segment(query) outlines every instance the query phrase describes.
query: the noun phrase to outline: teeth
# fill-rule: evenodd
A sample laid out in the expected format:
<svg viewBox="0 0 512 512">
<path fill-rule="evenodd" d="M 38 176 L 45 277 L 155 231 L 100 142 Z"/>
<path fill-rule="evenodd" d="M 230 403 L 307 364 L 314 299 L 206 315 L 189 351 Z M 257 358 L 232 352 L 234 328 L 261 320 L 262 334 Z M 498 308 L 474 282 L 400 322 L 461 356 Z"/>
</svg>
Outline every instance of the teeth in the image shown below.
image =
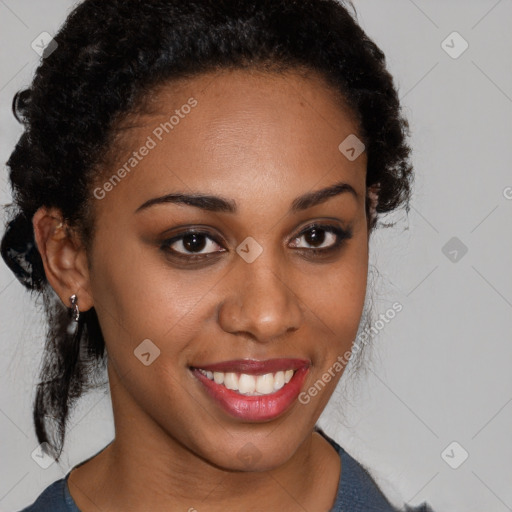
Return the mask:
<svg viewBox="0 0 512 512">
<path fill-rule="evenodd" d="M 239 392 L 243 394 L 254 393 L 256 386 L 256 380 L 254 376 L 246 374 L 241 374 L 239 380 L 238 384 L 238 388 Z"/>
<path fill-rule="evenodd" d="M 258 376 L 256 382 L 256 391 L 262 394 L 269 394 L 273 392 L 274 388 L 273 389 L 274 383 L 274 377 L 272 373 Z"/>
<path fill-rule="evenodd" d="M 282 371 L 278 371 L 280 372 L 277 372 L 274 378 L 274 389 L 277 390 L 281 389 L 284 385 L 285 384 L 284 379 L 284 372 Z"/>
<path fill-rule="evenodd" d="M 247 396 L 266 395 L 276 392 L 291 380 L 294 374 L 294 370 L 279 371 L 273 374 L 271 373 L 256 376 L 243 373 L 239 374 L 231 372 L 215 372 L 199 369 L 199 371 L 209 379 L 214 381 L 215 383 L 224 385 L 228 389 L 233 390 Z"/>
<path fill-rule="evenodd" d="M 234 373 L 226 373 L 224 377 L 224 383 L 223 383 L 226 388 L 233 390 L 238 390 L 238 376 Z"/>
</svg>

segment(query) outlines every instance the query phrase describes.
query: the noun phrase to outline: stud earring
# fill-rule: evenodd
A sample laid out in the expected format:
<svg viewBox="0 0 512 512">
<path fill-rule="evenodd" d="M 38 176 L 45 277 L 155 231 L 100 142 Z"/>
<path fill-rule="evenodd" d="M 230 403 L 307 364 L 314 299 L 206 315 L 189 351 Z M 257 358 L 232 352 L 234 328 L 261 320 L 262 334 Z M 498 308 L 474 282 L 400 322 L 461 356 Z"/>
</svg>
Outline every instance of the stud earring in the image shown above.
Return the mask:
<svg viewBox="0 0 512 512">
<path fill-rule="evenodd" d="M 73 309 L 73 313 L 74 321 L 77 322 L 79 321 L 80 313 L 77 302 L 78 302 L 78 299 L 76 294 L 74 294 L 70 297 L 71 307 Z"/>
</svg>

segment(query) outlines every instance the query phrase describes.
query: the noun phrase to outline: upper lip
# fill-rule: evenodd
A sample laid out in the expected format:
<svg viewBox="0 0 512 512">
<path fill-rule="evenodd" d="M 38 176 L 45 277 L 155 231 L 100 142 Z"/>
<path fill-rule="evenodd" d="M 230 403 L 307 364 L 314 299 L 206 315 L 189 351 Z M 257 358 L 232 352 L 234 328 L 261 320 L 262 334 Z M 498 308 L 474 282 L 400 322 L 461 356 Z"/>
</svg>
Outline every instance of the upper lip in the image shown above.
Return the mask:
<svg viewBox="0 0 512 512">
<path fill-rule="evenodd" d="M 277 359 L 260 360 L 246 359 L 225 361 L 206 365 L 193 365 L 192 368 L 205 370 L 215 372 L 221 372 L 226 373 L 230 372 L 237 373 L 241 373 L 253 375 L 260 375 L 293 369 L 296 370 L 302 367 L 310 365 L 310 361 L 305 359 L 291 358 L 275 358 Z"/>
</svg>

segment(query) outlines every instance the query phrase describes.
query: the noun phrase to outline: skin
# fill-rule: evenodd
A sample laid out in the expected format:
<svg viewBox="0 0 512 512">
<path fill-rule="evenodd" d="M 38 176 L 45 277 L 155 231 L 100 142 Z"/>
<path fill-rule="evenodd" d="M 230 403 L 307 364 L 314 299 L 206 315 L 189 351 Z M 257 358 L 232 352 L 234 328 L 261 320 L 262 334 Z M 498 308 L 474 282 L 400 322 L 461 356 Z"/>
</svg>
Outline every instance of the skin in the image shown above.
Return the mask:
<svg viewBox="0 0 512 512">
<path fill-rule="evenodd" d="M 159 125 L 193 96 L 199 103 L 104 199 L 94 201 L 96 230 L 91 248 L 87 252 L 71 229 L 57 228 L 61 212 L 41 207 L 32 221 L 49 283 L 68 307 L 70 294 L 76 293 L 81 312 L 95 306 L 107 345 L 108 368 L 116 434 L 113 443 L 71 473 L 68 487 L 81 511 L 206 510 L 277 510 L 326 511 L 334 504 L 341 468 L 338 453 L 313 429 L 341 377 L 341 370 L 306 406 L 296 401 L 280 418 L 264 422 L 246 422 L 229 416 L 212 401 L 188 368 L 233 359 L 303 358 L 312 362 L 303 390 L 312 386 L 353 343 L 361 317 L 367 283 L 369 230 L 365 207 L 366 153 L 351 162 L 338 151 L 339 143 L 359 130 L 353 117 L 320 77 L 238 70 L 205 74 L 160 88 L 155 94 L 150 113 L 131 120 L 131 126 L 116 143 L 123 150 L 105 176 L 110 177 Z M 216 253 L 204 262 L 188 264 L 160 248 L 165 240 L 199 224 L 221 242 L 210 241 L 202 251 Z M 182 204 L 159 204 L 135 213 L 136 209 L 149 199 L 180 191 L 221 196 L 237 203 L 237 213 L 213 212 Z M 328 256 L 310 256 L 311 238 L 297 235 L 313 221 L 351 228 L 353 236 Z M 351 185 L 357 194 L 342 193 L 303 211 L 288 213 L 293 199 L 342 181 Z M 148 337 L 160 349 L 160 356 L 147 367 L 134 355 L 134 349 Z M 247 263 L 234 250 L 249 235 L 264 249 L 255 262 Z M 248 461 L 237 456 L 249 441 L 256 456 Z M 329 247 L 337 239 L 327 231 L 319 247 Z M 179 241 L 171 248 L 186 251 Z"/>
</svg>

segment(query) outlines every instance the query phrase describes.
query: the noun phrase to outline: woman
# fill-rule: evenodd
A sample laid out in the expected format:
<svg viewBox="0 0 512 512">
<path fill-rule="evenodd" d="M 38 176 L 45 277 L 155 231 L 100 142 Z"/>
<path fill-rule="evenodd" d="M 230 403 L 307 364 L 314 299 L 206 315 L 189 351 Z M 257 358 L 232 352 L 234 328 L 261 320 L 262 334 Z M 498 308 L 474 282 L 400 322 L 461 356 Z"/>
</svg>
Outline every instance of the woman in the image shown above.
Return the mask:
<svg viewBox="0 0 512 512">
<path fill-rule="evenodd" d="M 42 452 L 59 460 L 69 411 L 81 394 L 93 386 L 106 365 L 115 421 L 115 440 L 47 488 L 26 511 L 209 510 L 394 511 L 367 471 L 315 425 L 348 364 L 357 369 L 364 351 L 354 341 L 361 321 L 367 288 L 369 238 L 380 215 L 408 205 L 412 179 L 406 124 L 382 53 L 341 5 L 333 0 L 196 1 L 85 0 L 72 12 L 43 57 L 31 87 L 15 96 L 14 111 L 26 129 L 8 162 L 15 209 L 2 241 L 2 256 L 26 287 L 43 295 L 49 326 L 44 364 L 34 406 L 35 428 Z"/>
</svg>

